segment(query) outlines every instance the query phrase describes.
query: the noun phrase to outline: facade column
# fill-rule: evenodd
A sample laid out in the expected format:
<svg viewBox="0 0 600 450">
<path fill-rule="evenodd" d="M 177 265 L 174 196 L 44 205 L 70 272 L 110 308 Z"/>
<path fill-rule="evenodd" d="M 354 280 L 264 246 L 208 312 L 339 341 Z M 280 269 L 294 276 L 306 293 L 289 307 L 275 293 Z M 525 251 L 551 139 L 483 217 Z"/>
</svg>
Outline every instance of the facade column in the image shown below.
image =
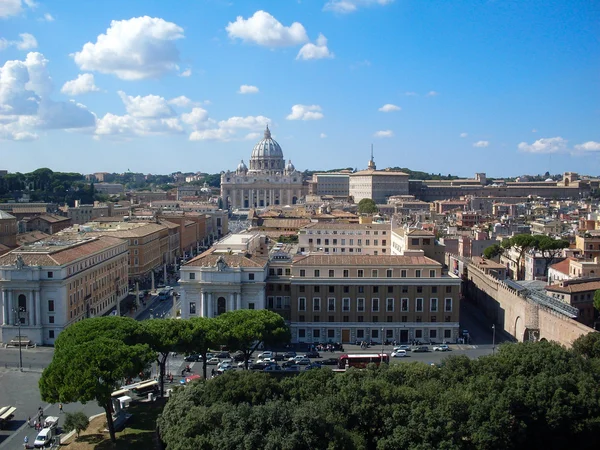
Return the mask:
<svg viewBox="0 0 600 450">
<path fill-rule="evenodd" d="M 27 325 L 30 326 L 34 325 L 35 321 L 35 317 L 34 313 L 35 309 L 35 297 L 33 288 L 30 292 L 30 295 L 27 301 L 27 318 L 28 322 Z"/>
<path fill-rule="evenodd" d="M 2 325 L 8 325 L 9 310 L 8 303 L 8 298 L 7 291 L 3 289 L 0 293 L 0 299 L 2 302 L 2 308 L 3 314 L 2 321 Z"/>
<path fill-rule="evenodd" d="M 239 309 L 238 302 L 239 293 L 235 293 L 233 294 L 234 298 L 233 303 L 234 301 L 233 308 L 234 310 L 238 310 Z"/>
<path fill-rule="evenodd" d="M 35 320 L 34 318 L 35 323 L 33 324 L 40 326 L 42 325 L 41 308 L 41 293 L 39 289 L 34 291 L 35 311 Z M 55 303 L 55 311 L 57 307 Z"/>
<path fill-rule="evenodd" d="M 213 294 L 211 293 L 207 293 L 208 301 L 207 316 L 211 318 L 214 317 L 213 304 Z"/>
<path fill-rule="evenodd" d="M 233 311 L 234 309 L 234 294 L 232 293 L 230 293 L 228 297 L 228 302 L 227 311 Z"/>
<path fill-rule="evenodd" d="M 15 325 L 15 315 L 13 311 L 14 310 L 13 297 L 13 292 L 9 288 L 8 293 L 8 321 L 7 321 L 9 325 Z"/>
</svg>

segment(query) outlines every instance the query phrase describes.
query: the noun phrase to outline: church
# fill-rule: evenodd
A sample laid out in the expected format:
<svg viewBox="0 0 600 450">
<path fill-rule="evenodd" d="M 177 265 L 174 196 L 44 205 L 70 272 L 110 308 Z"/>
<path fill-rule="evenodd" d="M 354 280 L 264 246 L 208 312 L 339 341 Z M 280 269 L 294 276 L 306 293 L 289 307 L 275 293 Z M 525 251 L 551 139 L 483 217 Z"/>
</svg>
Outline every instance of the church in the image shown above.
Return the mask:
<svg viewBox="0 0 600 450">
<path fill-rule="evenodd" d="M 221 196 L 224 208 L 241 209 L 261 208 L 276 205 L 294 205 L 298 200 L 306 195 L 307 189 L 303 182 L 303 174 L 297 171 L 290 159 L 286 165 L 280 144 L 272 138 L 268 125 L 264 133 L 264 138 L 254 146 L 248 168 L 242 159 L 235 172 L 229 171 L 221 173 Z"/>
</svg>

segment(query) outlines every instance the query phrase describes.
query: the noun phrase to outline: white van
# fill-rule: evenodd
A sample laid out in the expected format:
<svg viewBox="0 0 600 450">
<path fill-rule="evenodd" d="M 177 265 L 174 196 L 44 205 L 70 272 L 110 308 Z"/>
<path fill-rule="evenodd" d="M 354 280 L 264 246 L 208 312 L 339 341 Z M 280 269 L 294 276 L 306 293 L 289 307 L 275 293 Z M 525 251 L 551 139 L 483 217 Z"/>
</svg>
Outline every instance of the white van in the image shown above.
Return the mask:
<svg viewBox="0 0 600 450">
<path fill-rule="evenodd" d="M 34 442 L 34 448 L 44 448 L 50 444 L 54 436 L 55 428 L 49 427 L 41 430 L 36 438 Z"/>
</svg>

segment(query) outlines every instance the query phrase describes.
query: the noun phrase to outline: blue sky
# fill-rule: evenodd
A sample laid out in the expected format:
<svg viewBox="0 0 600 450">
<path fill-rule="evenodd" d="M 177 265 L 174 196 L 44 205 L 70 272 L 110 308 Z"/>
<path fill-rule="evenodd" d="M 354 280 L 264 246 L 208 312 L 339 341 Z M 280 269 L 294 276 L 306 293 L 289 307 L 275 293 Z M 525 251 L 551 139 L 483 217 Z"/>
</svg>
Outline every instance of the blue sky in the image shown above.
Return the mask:
<svg viewBox="0 0 600 450">
<path fill-rule="evenodd" d="M 25 172 L 41 167 L 87 173 L 98 171 L 159 173 L 233 170 L 241 159 L 247 161 L 267 122 L 286 156 L 299 170 L 344 167 L 365 168 L 372 143 L 378 168 L 400 166 L 428 172 L 465 175 L 483 171 L 492 176 L 571 171 L 600 176 L 600 3 L 587 1 L 559 1 L 283 0 L 257 1 L 193 0 L 63 1 L 0 0 L 0 169 Z"/>
</svg>

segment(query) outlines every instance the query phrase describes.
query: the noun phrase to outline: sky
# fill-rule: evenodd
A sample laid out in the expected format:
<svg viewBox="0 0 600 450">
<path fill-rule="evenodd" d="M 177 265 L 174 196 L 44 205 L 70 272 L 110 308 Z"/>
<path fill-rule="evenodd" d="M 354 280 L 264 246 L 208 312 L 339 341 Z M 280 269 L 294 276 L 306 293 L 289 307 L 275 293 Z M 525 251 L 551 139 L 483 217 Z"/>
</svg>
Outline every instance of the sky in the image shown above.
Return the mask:
<svg viewBox="0 0 600 450">
<path fill-rule="evenodd" d="M 74 1 L 0 0 L 0 170 L 28 172 L 40 167 L 85 173 L 130 171 L 157 174 L 234 170 L 241 159 L 247 162 L 266 125 L 298 170 L 323 170 L 346 167 L 366 168 L 372 144 L 378 169 L 398 166 L 427 172 L 468 176 L 480 171 L 494 177 L 569 171 L 600 176 L 600 3 L 591 1 L 448 0 L 180 0 Z"/>
</svg>

